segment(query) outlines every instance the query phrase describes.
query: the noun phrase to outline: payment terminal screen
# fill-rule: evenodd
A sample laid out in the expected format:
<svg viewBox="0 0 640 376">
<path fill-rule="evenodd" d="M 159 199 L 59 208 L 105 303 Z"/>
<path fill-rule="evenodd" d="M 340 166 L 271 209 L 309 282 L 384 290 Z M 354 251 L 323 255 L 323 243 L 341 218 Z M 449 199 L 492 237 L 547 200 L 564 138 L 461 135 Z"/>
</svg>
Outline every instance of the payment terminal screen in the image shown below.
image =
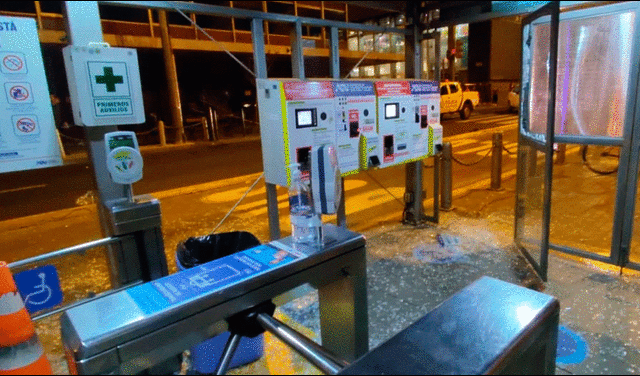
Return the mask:
<svg viewBox="0 0 640 376">
<path fill-rule="evenodd" d="M 114 136 L 109 139 L 109 149 L 112 150 L 118 147 L 127 146 L 133 148 L 135 148 L 135 143 L 134 145 L 133 137 L 129 135 L 120 135 L 118 136 Z"/>
<path fill-rule="evenodd" d="M 385 119 L 392 119 L 397 118 L 399 117 L 399 113 L 398 108 L 399 110 L 399 104 L 397 103 L 388 103 L 390 104 L 385 104 Z"/>
<path fill-rule="evenodd" d="M 300 109 L 296 111 L 296 128 L 302 128 L 313 127 L 317 126 L 316 113 L 315 109 Z"/>
</svg>

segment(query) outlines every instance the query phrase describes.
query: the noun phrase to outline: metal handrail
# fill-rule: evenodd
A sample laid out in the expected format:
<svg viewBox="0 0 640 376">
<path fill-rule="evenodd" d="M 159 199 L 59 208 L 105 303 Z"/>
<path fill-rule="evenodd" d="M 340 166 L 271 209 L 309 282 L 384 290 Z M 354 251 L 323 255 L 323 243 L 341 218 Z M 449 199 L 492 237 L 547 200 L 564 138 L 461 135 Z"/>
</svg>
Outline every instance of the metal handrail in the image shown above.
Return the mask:
<svg viewBox="0 0 640 376">
<path fill-rule="evenodd" d="M 60 258 L 72 254 L 82 254 L 88 250 L 94 248 L 115 243 L 120 243 L 124 237 L 110 237 L 84 243 L 55 251 L 49 253 L 18 261 L 8 264 L 9 269 L 16 269 L 27 265 L 51 260 L 52 259 Z"/>
<path fill-rule="evenodd" d="M 106 296 L 111 295 L 135 286 L 139 285 L 143 283 L 143 281 L 138 281 L 119 288 L 106 291 L 102 293 L 86 299 L 81 300 L 53 310 L 45 312 L 41 314 L 31 317 L 32 321 L 37 321 L 56 314 L 67 310 L 86 303 L 102 298 Z"/>
</svg>

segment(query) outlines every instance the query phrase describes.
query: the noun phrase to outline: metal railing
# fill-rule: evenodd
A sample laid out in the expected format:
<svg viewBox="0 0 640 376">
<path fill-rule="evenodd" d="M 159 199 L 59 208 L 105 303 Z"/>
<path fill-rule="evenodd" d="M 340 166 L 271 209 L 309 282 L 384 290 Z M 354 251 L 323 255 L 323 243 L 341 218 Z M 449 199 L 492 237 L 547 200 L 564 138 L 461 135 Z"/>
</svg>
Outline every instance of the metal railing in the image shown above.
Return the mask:
<svg viewBox="0 0 640 376">
<path fill-rule="evenodd" d="M 130 235 L 119 237 L 109 237 L 96 240 L 76 245 L 33 257 L 11 263 L 8 266 L 12 272 L 30 265 L 38 264 L 72 255 L 80 255 L 84 256 L 87 250 L 114 244 L 120 244 L 125 240 L 129 240 L 134 238 Z M 93 300 L 109 295 L 113 294 L 122 290 L 136 285 L 142 283 L 142 281 L 127 285 L 117 289 L 113 289 L 91 297 L 84 299 L 56 308 L 43 312 L 32 317 L 32 321 L 40 320 Z"/>
<path fill-rule="evenodd" d="M 502 190 L 502 163 L 503 151 L 510 155 L 517 155 L 516 151 L 509 150 L 503 143 L 503 134 L 500 132 L 494 132 L 492 136 L 492 145 L 485 155 L 473 162 L 467 162 L 461 161 L 453 155 L 452 146 L 450 142 L 444 142 L 441 158 L 442 160 L 442 169 L 441 204 L 440 209 L 447 211 L 452 210 L 452 195 L 453 191 L 452 174 L 452 161 L 467 167 L 477 165 L 491 155 L 490 175 L 491 177 L 489 189 L 498 191 Z M 564 164 L 566 155 L 566 144 L 558 144 L 557 151 L 554 153 L 556 156 L 555 164 Z"/>
</svg>

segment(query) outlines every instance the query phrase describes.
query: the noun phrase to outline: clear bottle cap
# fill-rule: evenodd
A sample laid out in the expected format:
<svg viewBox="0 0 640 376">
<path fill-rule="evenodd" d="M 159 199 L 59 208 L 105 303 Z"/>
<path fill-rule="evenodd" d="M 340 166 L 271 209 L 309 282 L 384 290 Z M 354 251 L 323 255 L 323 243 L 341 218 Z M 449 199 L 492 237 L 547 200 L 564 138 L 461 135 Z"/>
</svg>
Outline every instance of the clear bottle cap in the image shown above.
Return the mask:
<svg viewBox="0 0 640 376">
<path fill-rule="evenodd" d="M 292 180 L 294 180 L 301 177 L 300 164 L 298 163 L 293 163 L 288 166 L 291 172 L 291 176 Z"/>
</svg>

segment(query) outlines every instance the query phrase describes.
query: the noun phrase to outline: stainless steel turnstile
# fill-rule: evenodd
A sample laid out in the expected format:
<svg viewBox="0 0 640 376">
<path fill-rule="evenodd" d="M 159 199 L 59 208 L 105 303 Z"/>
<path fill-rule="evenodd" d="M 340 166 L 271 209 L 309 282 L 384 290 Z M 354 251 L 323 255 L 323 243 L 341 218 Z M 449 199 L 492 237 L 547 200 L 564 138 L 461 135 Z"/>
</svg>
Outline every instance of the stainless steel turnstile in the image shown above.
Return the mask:
<svg viewBox="0 0 640 376">
<path fill-rule="evenodd" d="M 247 251 L 143 284 L 70 309 L 61 316 L 62 339 L 70 361 L 79 374 L 137 373 L 160 363 L 202 341 L 227 330 L 225 318 L 272 298 L 279 305 L 288 299 L 284 294 L 306 283 L 318 289 L 319 295 L 322 346 L 350 362 L 368 352 L 368 330 L 365 240 L 363 236 L 329 224 L 325 228 L 325 247 L 292 247 L 290 237 L 261 246 L 264 253 L 286 262 L 269 267 L 259 254 L 251 260 Z M 206 274 L 215 270 L 225 277 L 213 280 Z M 241 270 L 231 262 L 243 261 L 248 269 Z M 224 264 L 226 258 L 230 265 Z"/>
</svg>

